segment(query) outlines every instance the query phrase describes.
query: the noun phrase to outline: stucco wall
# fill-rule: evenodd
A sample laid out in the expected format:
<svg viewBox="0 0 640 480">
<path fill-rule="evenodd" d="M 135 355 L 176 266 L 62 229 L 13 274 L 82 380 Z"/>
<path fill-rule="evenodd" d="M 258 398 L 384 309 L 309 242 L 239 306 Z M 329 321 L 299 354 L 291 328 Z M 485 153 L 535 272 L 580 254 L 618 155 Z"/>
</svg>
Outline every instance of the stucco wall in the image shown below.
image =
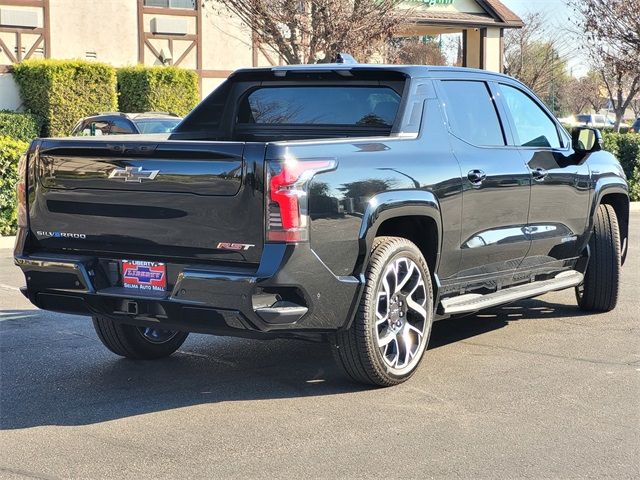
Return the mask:
<svg viewBox="0 0 640 480">
<path fill-rule="evenodd" d="M 501 61 L 500 44 L 500 28 L 488 28 L 485 41 L 485 63 L 484 68 L 489 71 L 500 72 Z"/>
<path fill-rule="evenodd" d="M 110 0 L 106 1 L 72 0 L 52 0 L 50 11 L 51 35 L 51 58 L 62 58 L 69 59 L 74 58 L 87 59 L 87 52 L 95 52 L 97 60 L 119 66 L 137 63 L 137 15 L 136 2 L 131 0 Z"/>
<path fill-rule="evenodd" d="M 15 82 L 11 73 L 0 73 L 0 110 L 20 110 L 22 105 L 17 84 Z"/>
<path fill-rule="evenodd" d="M 467 34 L 466 66 L 470 68 L 480 68 L 481 39 L 480 30 L 478 29 L 468 29 Z"/>
</svg>

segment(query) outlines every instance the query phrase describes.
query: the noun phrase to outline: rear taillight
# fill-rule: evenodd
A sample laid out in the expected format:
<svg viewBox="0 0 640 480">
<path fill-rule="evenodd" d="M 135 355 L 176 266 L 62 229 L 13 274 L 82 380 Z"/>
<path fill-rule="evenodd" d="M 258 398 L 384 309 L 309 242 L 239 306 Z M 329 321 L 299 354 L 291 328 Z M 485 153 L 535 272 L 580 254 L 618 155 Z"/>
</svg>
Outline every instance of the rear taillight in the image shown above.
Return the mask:
<svg viewBox="0 0 640 480">
<path fill-rule="evenodd" d="M 332 159 L 307 159 L 301 160 L 288 158 L 284 160 L 268 161 L 266 171 L 267 200 L 266 204 L 266 240 L 272 242 L 284 242 L 291 243 L 308 241 L 308 184 L 317 173 L 333 170 L 338 163 Z"/>
<path fill-rule="evenodd" d="M 26 182 L 27 160 L 27 155 L 25 154 L 20 157 L 18 165 L 18 181 L 16 189 L 17 189 L 17 219 L 18 227 L 22 227 L 26 228 L 28 226 L 27 215 L 27 186 Z"/>
</svg>

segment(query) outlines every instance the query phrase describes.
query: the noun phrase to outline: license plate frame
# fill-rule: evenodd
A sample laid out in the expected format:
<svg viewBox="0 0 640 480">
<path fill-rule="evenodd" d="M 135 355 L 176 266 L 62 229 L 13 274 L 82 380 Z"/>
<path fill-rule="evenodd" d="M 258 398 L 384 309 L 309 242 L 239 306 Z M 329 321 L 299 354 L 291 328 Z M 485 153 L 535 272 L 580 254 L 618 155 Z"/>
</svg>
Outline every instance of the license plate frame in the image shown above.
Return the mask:
<svg viewBox="0 0 640 480">
<path fill-rule="evenodd" d="M 122 287 L 137 291 L 142 291 L 167 292 L 167 281 L 166 264 L 162 262 L 157 262 L 138 260 L 122 260 L 120 263 L 120 270 L 122 281 Z"/>
</svg>

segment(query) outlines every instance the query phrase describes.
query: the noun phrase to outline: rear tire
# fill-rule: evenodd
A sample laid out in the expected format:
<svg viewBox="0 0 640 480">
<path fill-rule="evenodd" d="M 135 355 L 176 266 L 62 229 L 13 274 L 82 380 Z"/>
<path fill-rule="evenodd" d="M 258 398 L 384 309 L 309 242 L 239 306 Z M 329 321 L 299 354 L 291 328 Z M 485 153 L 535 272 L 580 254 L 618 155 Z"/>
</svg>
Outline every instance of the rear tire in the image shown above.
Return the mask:
<svg viewBox="0 0 640 480">
<path fill-rule="evenodd" d="M 132 359 L 156 359 L 166 357 L 174 353 L 184 342 L 188 336 L 188 332 L 168 331 L 157 329 L 153 329 L 118 323 L 106 317 L 94 316 L 93 323 L 96 333 L 104 345 L 115 354 Z"/>
<path fill-rule="evenodd" d="M 613 310 L 617 303 L 619 291 L 619 282 L 621 270 L 621 252 L 619 228 L 616 214 L 612 205 L 600 204 L 596 213 L 593 232 L 589 244 L 590 256 L 583 284 L 575 288 L 578 306 L 583 310 L 593 312 L 607 312 Z"/>
<path fill-rule="evenodd" d="M 391 386 L 404 382 L 414 374 L 422 358 L 428 344 L 433 318 L 433 296 L 431 279 L 426 261 L 418 248 L 407 239 L 396 237 L 380 237 L 375 240 L 366 272 L 366 282 L 358 311 L 350 328 L 336 333 L 332 346 L 333 353 L 337 362 L 354 381 L 379 386 Z"/>
</svg>

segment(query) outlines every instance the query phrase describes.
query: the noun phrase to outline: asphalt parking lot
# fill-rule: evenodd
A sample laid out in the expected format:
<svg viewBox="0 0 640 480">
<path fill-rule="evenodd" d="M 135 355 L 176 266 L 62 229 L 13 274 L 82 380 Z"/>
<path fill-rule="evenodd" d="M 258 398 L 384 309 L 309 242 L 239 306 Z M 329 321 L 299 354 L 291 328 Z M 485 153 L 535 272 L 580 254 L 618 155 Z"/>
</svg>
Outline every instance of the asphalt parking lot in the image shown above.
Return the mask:
<svg viewBox="0 0 640 480">
<path fill-rule="evenodd" d="M 423 366 L 407 384 L 388 389 L 368 389 L 349 383 L 339 374 L 325 345 L 291 341 L 263 342 L 192 335 L 175 356 L 156 362 L 133 362 L 113 356 L 99 342 L 88 318 L 44 312 L 33 308 L 16 289 L 24 281 L 8 250 L 0 250 L 0 478 L 472 478 L 640 478 L 640 299 L 640 212 L 632 217 L 631 248 L 623 276 L 621 301 L 614 313 L 592 316 L 579 312 L 571 290 L 436 324 Z"/>
</svg>

